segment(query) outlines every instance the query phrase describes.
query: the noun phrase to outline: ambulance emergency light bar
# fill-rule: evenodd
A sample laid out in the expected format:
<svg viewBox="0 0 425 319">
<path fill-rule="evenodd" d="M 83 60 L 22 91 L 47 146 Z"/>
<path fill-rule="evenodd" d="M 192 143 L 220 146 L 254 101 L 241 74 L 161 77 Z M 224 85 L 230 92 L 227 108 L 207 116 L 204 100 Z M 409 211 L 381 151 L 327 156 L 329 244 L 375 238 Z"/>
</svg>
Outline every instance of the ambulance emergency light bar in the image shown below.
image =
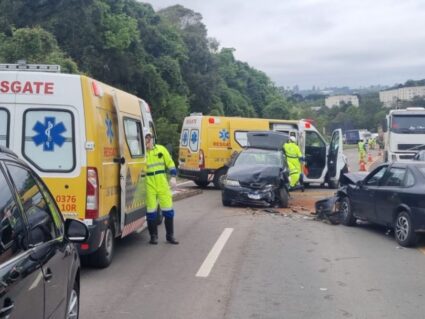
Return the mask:
<svg viewBox="0 0 425 319">
<path fill-rule="evenodd" d="M 47 72 L 60 73 L 60 65 L 56 65 L 36 64 L 27 64 L 25 60 L 19 60 L 17 64 L 0 64 L 0 71 L 22 71 L 43 72 Z"/>
</svg>

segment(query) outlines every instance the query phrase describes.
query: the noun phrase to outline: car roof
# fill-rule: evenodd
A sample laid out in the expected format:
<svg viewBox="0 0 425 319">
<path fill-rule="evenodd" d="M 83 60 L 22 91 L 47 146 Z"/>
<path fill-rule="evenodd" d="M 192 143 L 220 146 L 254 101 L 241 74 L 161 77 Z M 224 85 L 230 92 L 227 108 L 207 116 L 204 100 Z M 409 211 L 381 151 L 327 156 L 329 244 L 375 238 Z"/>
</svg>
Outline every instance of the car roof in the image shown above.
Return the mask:
<svg viewBox="0 0 425 319">
<path fill-rule="evenodd" d="M 273 152 L 278 152 L 279 150 L 279 152 L 282 150 L 272 149 L 262 148 L 254 147 L 256 148 L 252 147 L 249 147 L 244 149 L 240 152 L 271 152 L 275 153 Z"/>
<path fill-rule="evenodd" d="M 413 161 L 394 162 L 388 163 L 390 167 L 398 167 L 402 168 L 409 167 L 416 167 L 420 168 L 424 167 L 425 169 L 425 162 L 421 161 L 415 161 L 411 160 Z"/>
</svg>

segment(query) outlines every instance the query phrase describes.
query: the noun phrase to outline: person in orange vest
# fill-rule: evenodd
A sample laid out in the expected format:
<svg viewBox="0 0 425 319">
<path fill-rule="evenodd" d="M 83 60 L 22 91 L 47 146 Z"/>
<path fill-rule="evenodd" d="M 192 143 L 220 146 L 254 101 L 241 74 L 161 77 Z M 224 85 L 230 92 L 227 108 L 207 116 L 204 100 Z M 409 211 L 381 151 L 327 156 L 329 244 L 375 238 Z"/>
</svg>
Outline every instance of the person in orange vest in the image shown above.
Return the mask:
<svg viewBox="0 0 425 319">
<path fill-rule="evenodd" d="M 149 244 L 158 244 L 158 236 L 157 221 L 158 217 L 157 209 L 159 204 L 161 210 L 164 217 L 164 222 L 166 230 L 166 238 L 167 242 L 175 245 L 180 243 L 174 237 L 174 224 L 173 226 L 174 212 L 172 198 L 172 193 L 170 187 L 175 188 L 177 171 L 174 163 L 168 151 L 164 146 L 153 143 L 153 135 L 148 131 L 145 135 L 145 139 L 147 151 L 146 197 L 148 230 L 151 238 Z M 171 175 L 170 182 L 168 181 L 167 172 Z"/>
</svg>

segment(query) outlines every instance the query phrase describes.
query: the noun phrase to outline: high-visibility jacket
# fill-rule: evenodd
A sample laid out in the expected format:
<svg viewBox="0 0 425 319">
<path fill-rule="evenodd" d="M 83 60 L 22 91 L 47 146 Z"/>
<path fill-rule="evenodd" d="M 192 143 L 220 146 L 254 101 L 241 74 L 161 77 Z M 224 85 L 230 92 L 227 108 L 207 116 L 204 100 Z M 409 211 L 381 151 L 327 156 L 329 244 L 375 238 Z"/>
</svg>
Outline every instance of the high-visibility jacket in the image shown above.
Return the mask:
<svg viewBox="0 0 425 319">
<path fill-rule="evenodd" d="M 288 142 L 284 144 L 283 148 L 286 158 L 288 166 L 289 172 L 289 174 L 290 186 L 293 187 L 297 184 L 300 178 L 300 175 L 302 172 L 301 164 L 300 159 L 302 158 L 302 154 L 297 144 L 292 142 Z"/>
<path fill-rule="evenodd" d="M 366 154 L 366 150 L 365 143 L 361 141 L 359 141 L 358 144 L 358 149 L 360 160 L 363 160 Z"/>
<path fill-rule="evenodd" d="M 156 144 L 152 150 L 147 151 L 146 195 L 147 209 L 148 214 L 152 213 L 156 213 L 158 204 L 159 204 L 162 211 L 173 211 L 172 200 L 172 193 L 169 185 L 167 173 L 173 176 L 177 176 L 175 165 L 167 149 L 164 146 Z"/>
</svg>

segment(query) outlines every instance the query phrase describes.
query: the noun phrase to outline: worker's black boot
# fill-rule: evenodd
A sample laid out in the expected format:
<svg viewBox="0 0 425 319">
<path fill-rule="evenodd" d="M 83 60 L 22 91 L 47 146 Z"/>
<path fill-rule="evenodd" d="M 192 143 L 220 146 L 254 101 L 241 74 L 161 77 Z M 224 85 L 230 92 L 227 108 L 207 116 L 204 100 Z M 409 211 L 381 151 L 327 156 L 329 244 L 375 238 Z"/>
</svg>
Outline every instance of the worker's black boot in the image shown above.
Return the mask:
<svg viewBox="0 0 425 319">
<path fill-rule="evenodd" d="M 173 218 L 165 218 L 164 221 L 165 226 L 166 230 L 166 239 L 168 243 L 174 244 L 176 245 L 180 243 L 174 238 L 174 231 L 173 222 Z"/>
<path fill-rule="evenodd" d="M 154 245 L 158 244 L 158 236 L 157 221 L 155 220 L 149 220 L 147 221 L 148 225 L 148 230 L 150 235 L 150 239 L 149 243 Z"/>
</svg>

